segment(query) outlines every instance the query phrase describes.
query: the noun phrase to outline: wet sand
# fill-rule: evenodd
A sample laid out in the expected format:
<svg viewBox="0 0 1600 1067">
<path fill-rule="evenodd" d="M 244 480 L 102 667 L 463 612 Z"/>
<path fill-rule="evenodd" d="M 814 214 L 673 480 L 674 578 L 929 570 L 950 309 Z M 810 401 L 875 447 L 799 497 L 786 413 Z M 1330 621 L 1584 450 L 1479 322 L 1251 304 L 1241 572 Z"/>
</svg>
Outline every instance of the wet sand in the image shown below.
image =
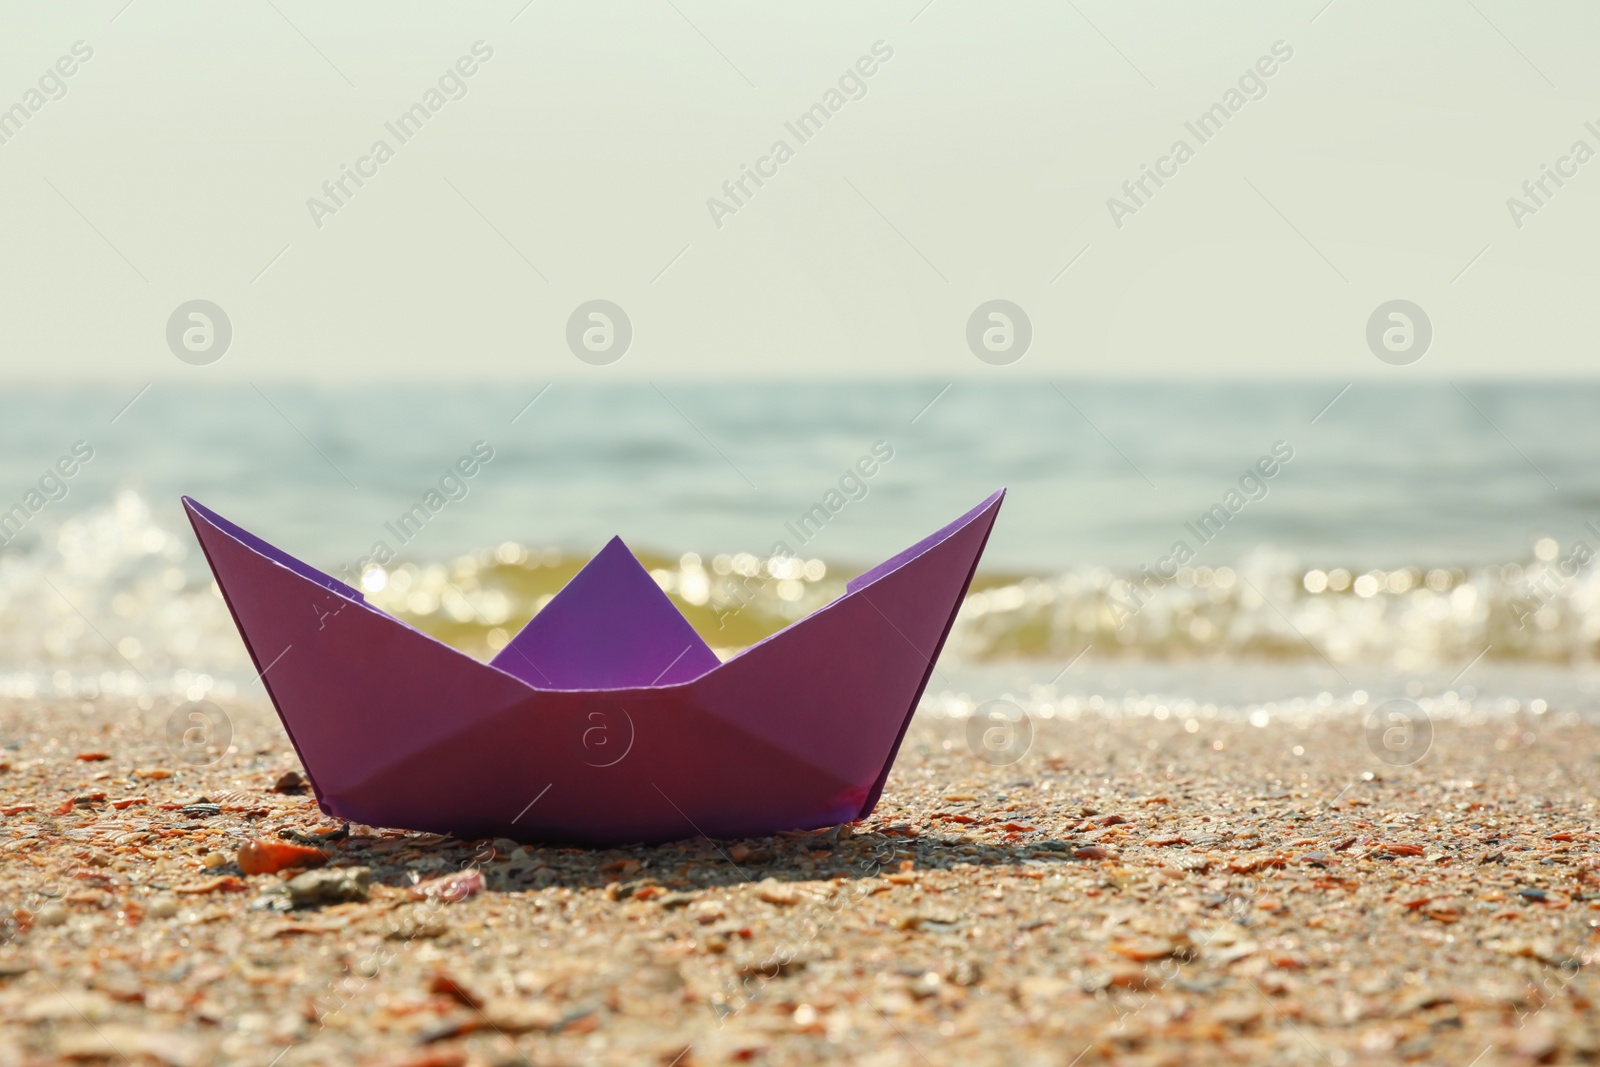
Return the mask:
<svg viewBox="0 0 1600 1067">
<path fill-rule="evenodd" d="M 368 870 L 366 898 L 288 909 L 283 874 L 244 875 L 234 861 L 242 843 L 335 829 L 307 795 L 273 791 L 295 757 L 264 703 L 231 706 L 234 750 L 210 766 L 187 766 L 167 743 L 165 711 L 105 700 L 0 702 L 0 893 L 9 921 L 0 950 L 0 1066 L 58 1061 L 174 1064 L 705 1064 L 722 1062 L 916 1064 L 1443 1063 L 1589 1062 L 1600 1056 L 1593 963 L 1600 959 L 1600 731 L 1559 710 L 1435 725 L 1431 749 L 1410 767 L 1383 763 L 1355 718 L 1302 725 L 1136 720 L 1037 721 L 1031 749 L 1013 764 L 993 767 L 973 755 L 960 721 L 925 719 L 914 724 L 877 813 L 858 825 L 814 834 L 591 851 L 456 840 L 359 826 L 328 848 L 340 888 L 360 897 L 356 866 Z"/>
</svg>

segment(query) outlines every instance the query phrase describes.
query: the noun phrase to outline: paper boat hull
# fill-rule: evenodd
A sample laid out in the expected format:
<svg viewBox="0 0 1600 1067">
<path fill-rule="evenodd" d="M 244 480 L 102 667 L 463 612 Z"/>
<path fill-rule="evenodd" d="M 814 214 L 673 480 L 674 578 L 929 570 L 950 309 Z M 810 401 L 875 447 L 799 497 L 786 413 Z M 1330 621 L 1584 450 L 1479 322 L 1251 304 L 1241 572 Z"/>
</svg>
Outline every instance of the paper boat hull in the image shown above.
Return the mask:
<svg viewBox="0 0 1600 1067">
<path fill-rule="evenodd" d="M 363 602 L 359 593 L 289 556 L 186 498 L 188 514 L 237 625 L 326 814 L 369 825 L 526 841 L 602 844 L 767 835 L 781 830 L 818 828 L 863 817 L 871 812 L 981 554 L 1004 494 L 998 493 L 950 526 L 851 583 L 846 595 L 722 664 L 711 664 L 675 684 L 596 689 L 544 688 L 459 652 Z"/>
</svg>

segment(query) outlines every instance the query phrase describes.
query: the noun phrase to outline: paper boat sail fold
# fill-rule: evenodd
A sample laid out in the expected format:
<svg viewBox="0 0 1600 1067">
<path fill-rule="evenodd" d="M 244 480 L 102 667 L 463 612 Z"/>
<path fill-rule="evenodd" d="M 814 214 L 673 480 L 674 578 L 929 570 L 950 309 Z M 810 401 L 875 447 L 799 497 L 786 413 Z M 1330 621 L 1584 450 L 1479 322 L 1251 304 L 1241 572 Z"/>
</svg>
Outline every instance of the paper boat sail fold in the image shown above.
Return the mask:
<svg viewBox="0 0 1600 1067">
<path fill-rule="evenodd" d="M 360 592 L 277 549 L 185 496 L 184 506 L 241 635 L 327 815 L 370 825 L 525 841 L 603 844 L 755 836 L 857 820 L 872 812 L 985 545 L 1005 492 L 1001 490 L 946 527 L 851 582 L 841 598 L 721 663 L 619 539 L 614 539 L 487 665 L 366 604 Z"/>
<path fill-rule="evenodd" d="M 602 689 L 662 685 L 689 681 L 718 666 L 719 660 L 622 541 L 615 537 L 492 659 L 491 664 L 540 689 Z"/>
</svg>

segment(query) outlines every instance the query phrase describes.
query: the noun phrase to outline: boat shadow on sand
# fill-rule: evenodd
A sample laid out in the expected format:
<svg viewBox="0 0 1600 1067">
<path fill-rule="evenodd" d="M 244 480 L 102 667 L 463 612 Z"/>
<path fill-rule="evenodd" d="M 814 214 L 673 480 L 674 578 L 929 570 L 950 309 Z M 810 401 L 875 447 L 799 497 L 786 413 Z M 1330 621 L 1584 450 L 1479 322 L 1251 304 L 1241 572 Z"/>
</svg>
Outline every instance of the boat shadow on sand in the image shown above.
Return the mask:
<svg viewBox="0 0 1600 1067">
<path fill-rule="evenodd" d="M 355 866 L 368 868 L 373 883 L 406 889 L 472 872 L 481 875 L 483 893 L 534 893 L 553 888 L 603 892 L 609 900 L 661 902 L 667 909 L 687 902 L 682 895 L 758 884 L 780 903 L 803 883 L 839 883 L 904 876 L 930 870 L 980 866 L 1050 866 L 1075 863 L 1071 842 L 976 843 L 968 838 L 930 834 L 911 836 L 903 826 L 867 828 L 845 823 L 828 829 L 738 840 L 695 838 L 661 844 L 588 847 L 520 845 L 508 840 L 465 840 L 443 835 L 383 831 L 369 837 L 357 832 L 331 845 L 330 869 Z"/>
</svg>

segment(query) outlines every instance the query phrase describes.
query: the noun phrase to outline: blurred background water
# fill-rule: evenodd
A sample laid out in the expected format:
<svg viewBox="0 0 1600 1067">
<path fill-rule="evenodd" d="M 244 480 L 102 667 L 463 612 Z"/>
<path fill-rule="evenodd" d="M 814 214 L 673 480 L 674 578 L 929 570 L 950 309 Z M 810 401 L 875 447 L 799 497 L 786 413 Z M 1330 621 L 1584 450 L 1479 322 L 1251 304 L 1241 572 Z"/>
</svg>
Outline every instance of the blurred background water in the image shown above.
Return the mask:
<svg viewBox="0 0 1600 1067">
<path fill-rule="evenodd" d="M 617 532 L 636 546 L 668 551 L 765 550 L 878 439 L 891 444 L 895 456 L 816 544 L 831 559 L 869 564 L 961 512 L 1001 484 L 1013 490 L 986 557 L 987 567 L 1043 572 L 1088 564 L 1137 565 L 1157 558 L 1277 440 L 1289 443 L 1295 457 L 1206 554 L 1212 563 L 1236 561 L 1267 543 L 1320 563 L 1365 566 L 1474 563 L 1518 557 L 1541 535 L 1576 536 L 1583 521 L 1600 518 L 1596 384 L 1354 386 L 1312 424 L 1343 384 L 954 384 L 929 407 L 946 383 L 928 382 L 594 386 L 558 381 L 524 411 L 546 383 L 485 386 L 239 387 L 208 389 L 157 383 L 112 423 L 139 388 L 28 387 L 0 395 L 0 503 L 8 507 L 73 440 L 89 440 L 97 456 L 32 528 L 38 534 L 129 487 L 147 496 L 159 517 L 176 517 L 178 494 L 189 493 L 318 565 L 355 557 L 478 439 L 491 443 L 496 457 L 472 483 L 470 497 L 439 514 L 408 554 L 435 560 L 509 539 L 588 552 Z"/>
<path fill-rule="evenodd" d="M 838 595 L 845 577 L 903 548 L 1004 485 L 1011 491 L 942 666 L 958 673 L 1010 662 L 1034 663 L 1015 683 L 1026 689 L 1091 648 L 1086 662 L 1293 664 L 1341 692 L 1359 687 L 1352 671 L 1451 673 L 1471 662 L 1587 665 L 1600 642 L 1600 585 L 1579 545 L 1600 546 L 1600 500 L 1598 384 L 1187 383 L 683 383 L 605 387 L 563 381 L 451 386 L 174 386 L 36 387 L 0 395 L 0 513 L 19 505 L 0 562 L 0 690 L 16 693 L 89 688 L 198 693 L 252 684 L 247 662 L 180 511 L 185 492 L 309 563 L 362 584 L 381 607 L 486 658 L 608 537 L 620 533 L 719 652 L 729 653 Z M 94 456 L 61 482 L 40 478 L 82 440 Z M 445 478 L 473 450 L 492 455 L 470 478 Z M 1219 506 L 1229 521 L 1201 531 L 1199 518 Z M 398 520 L 420 504 L 427 523 L 404 530 Z M 1247 476 L 1267 456 L 1272 477 Z"/>
</svg>

